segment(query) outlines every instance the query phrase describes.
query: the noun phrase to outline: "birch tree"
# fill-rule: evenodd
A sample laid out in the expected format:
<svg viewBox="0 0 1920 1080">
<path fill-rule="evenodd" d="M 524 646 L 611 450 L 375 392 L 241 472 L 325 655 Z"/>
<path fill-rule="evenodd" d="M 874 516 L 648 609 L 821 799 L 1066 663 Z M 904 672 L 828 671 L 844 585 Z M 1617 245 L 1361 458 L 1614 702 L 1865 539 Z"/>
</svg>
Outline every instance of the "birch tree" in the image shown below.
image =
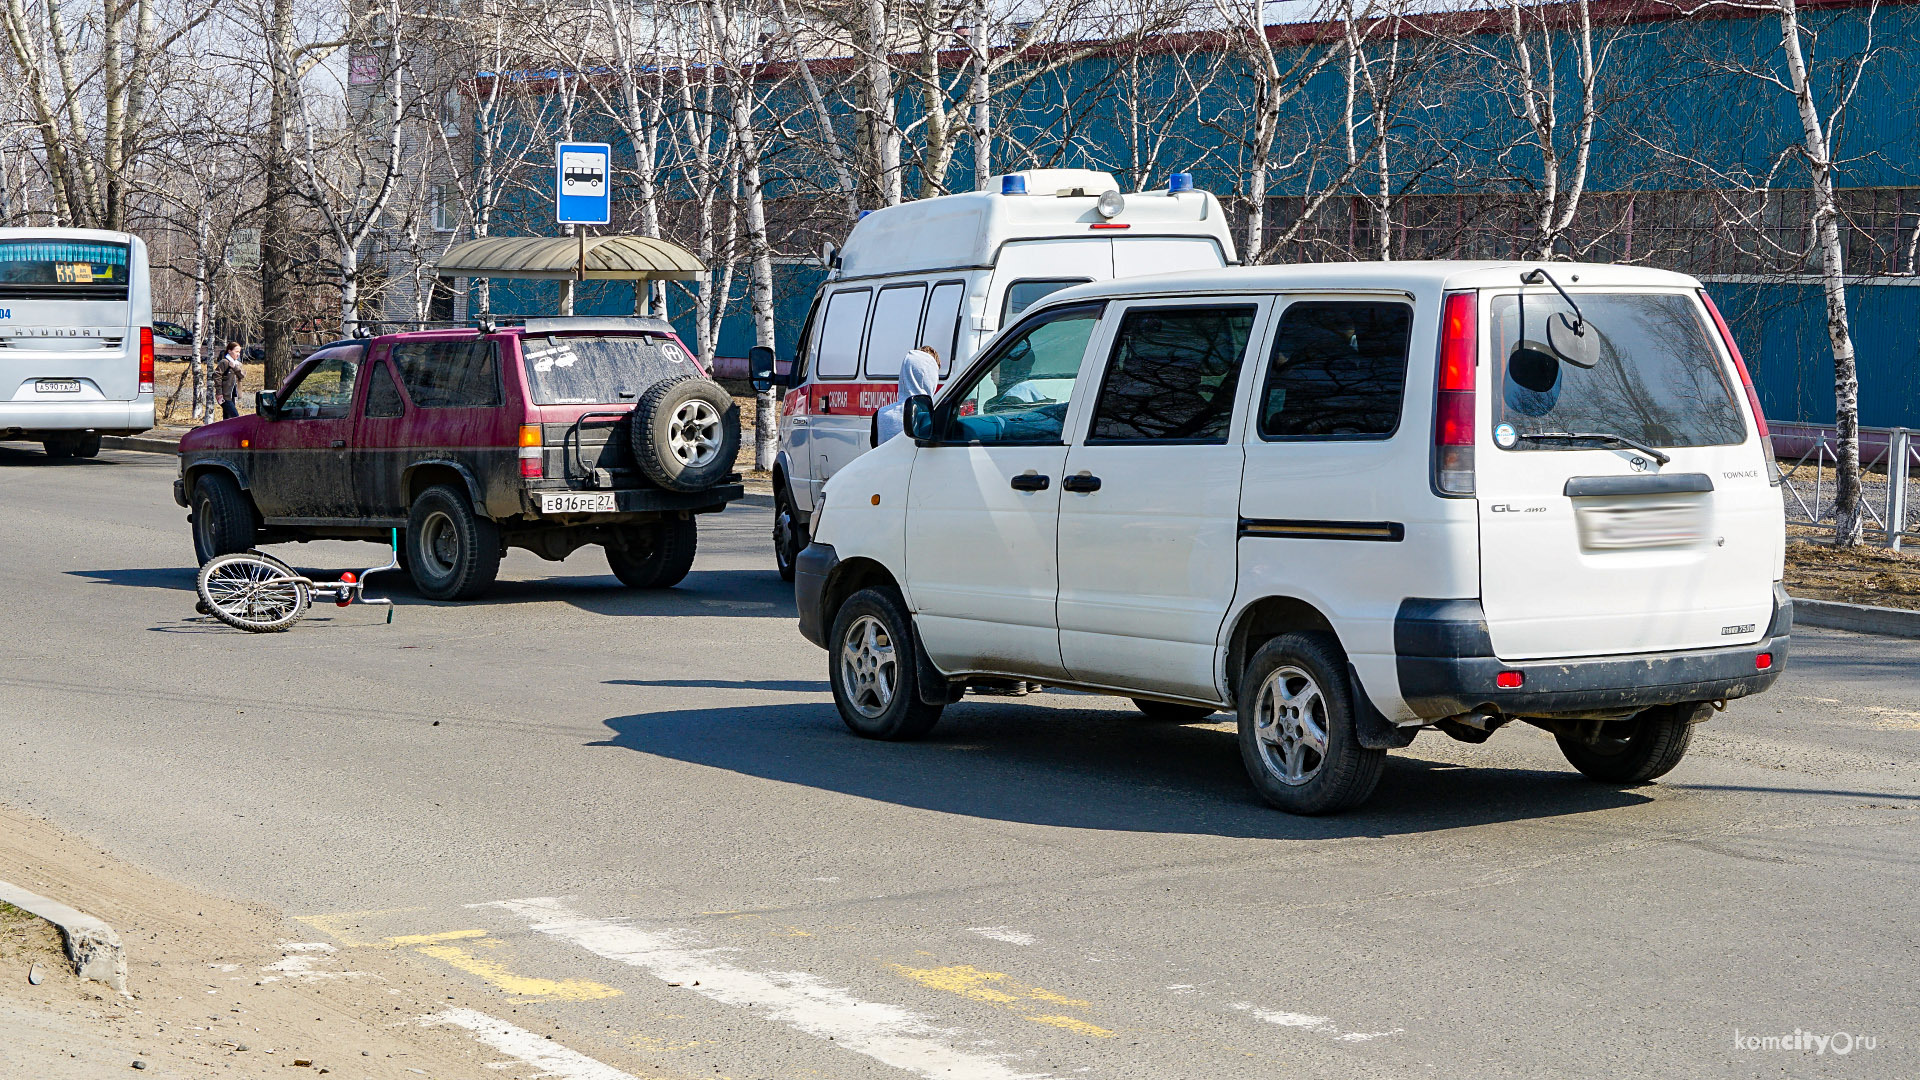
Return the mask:
<svg viewBox="0 0 1920 1080">
<path fill-rule="evenodd" d="M 364 245 L 383 217 L 403 173 L 402 152 L 405 121 L 410 110 L 406 94 L 405 64 L 399 60 L 400 22 L 397 2 L 393 9 L 393 59 L 384 75 L 385 92 L 370 101 L 366 116 L 356 124 L 347 116 L 334 129 L 338 138 L 322 147 L 311 94 L 297 82 L 295 93 L 304 146 L 297 159 L 305 180 L 305 199 L 317 210 L 334 245 L 339 287 L 341 332 L 349 337 L 359 332 L 360 264 Z M 374 125 L 384 125 L 383 142 L 377 157 L 366 153 L 365 129 L 382 130 Z"/>
<path fill-rule="evenodd" d="M 1821 292 L 1827 341 L 1832 360 L 1835 413 L 1835 544 L 1847 548 L 1861 543 L 1867 513 L 1862 499 L 1859 441 L 1859 379 L 1847 297 L 1847 225 L 1836 189 L 1844 161 L 1836 146 L 1836 135 L 1861 91 L 1867 72 L 1886 52 L 1876 38 L 1877 0 L 1858 17 L 1863 41 L 1822 51 L 1820 26 L 1811 24 L 1797 0 L 1766 0 L 1757 4 L 1720 0 L 1689 12 L 1710 15 L 1729 10 L 1757 15 L 1773 24 L 1774 38 L 1757 32 L 1752 60 L 1711 46 L 1692 59 L 1719 75 L 1763 91 L 1757 107 L 1742 112 L 1747 119 L 1771 113 L 1766 97 L 1778 95 L 1791 103 L 1792 126 L 1775 134 L 1776 149 L 1764 173 L 1753 177 L 1739 160 L 1717 161 L 1656 146 L 1707 177 L 1734 228 L 1726 231 L 1760 258 L 1792 271 L 1812 270 Z M 1795 211 L 1802 215 L 1788 237 L 1780 237 L 1773 224 Z M 1805 189 L 1779 191 L 1803 175 Z M 1737 145 L 1718 148 L 1738 153 Z"/>
</svg>

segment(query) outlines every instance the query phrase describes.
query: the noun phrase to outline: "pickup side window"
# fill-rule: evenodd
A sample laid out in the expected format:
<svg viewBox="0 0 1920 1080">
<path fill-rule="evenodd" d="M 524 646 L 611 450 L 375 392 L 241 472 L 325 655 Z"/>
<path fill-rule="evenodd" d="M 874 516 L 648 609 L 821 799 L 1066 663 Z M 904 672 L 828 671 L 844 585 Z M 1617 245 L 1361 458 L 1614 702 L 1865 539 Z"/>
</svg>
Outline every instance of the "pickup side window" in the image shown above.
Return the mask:
<svg viewBox="0 0 1920 1080">
<path fill-rule="evenodd" d="M 1284 309 L 1276 334 L 1260 409 L 1259 430 L 1263 439 L 1358 439 L 1390 437 L 1396 430 L 1401 411 L 1413 314 L 1412 306 L 1396 301 L 1300 301 Z"/>
<path fill-rule="evenodd" d="M 404 414 L 404 402 L 389 365 L 383 361 L 374 364 L 370 374 L 364 416 L 371 418 L 395 418 Z"/>
<path fill-rule="evenodd" d="M 420 408 L 478 408 L 497 407 L 503 404 L 497 352 L 494 343 L 488 339 L 420 342 L 394 345 L 390 356 L 413 403 Z"/>
<path fill-rule="evenodd" d="M 1209 307 L 1139 308 L 1128 311 L 1115 338 L 1087 440 L 1088 444 L 1159 443 L 1224 444 L 1229 431 L 1239 376 L 1257 309 L 1253 304 Z"/>
<path fill-rule="evenodd" d="M 817 352 L 816 374 L 819 379 L 848 379 L 858 373 L 862 342 L 872 291 L 865 288 L 836 292 L 828 301 L 820 332 L 820 342 Z"/>
<path fill-rule="evenodd" d="M 1099 321 L 1103 304 L 1069 306 L 1045 313 L 1016 329 L 974 370 L 968 383 L 953 395 L 942 400 L 942 410 L 950 416 L 943 441 L 983 445 L 1060 443 L 1072 393 L 1091 337 Z"/>
<path fill-rule="evenodd" d="M 290 391 L 280 407 L 281 414 L 290 419 L 339 419 L 349 417 L 357 368 L 356 358 L 337 356 L 323 360 L 310 369 Z"/>
</svg>

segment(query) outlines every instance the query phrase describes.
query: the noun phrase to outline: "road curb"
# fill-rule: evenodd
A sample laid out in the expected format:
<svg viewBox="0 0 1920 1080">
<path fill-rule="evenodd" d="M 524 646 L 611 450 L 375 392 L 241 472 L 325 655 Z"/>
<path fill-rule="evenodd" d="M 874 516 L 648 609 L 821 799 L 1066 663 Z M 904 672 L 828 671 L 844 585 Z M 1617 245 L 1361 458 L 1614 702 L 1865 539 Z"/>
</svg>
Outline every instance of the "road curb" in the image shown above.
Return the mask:
<svg viewBox="0 0 1920 1080">
<path fill-rule="evenodd" d="M 69 958 L 81 978 L 106 983 L 123 996 L 127 996 L 127 965 L 123 946 L 116 933 L 103 921 L 71 907 L 0 880 L 0 901 L 22 909 L 54 925 L 61 932 Z"/>
<path fill-rule="evenodd" d="M 1908 638 L 1920 638 L 1920 611 L 1794 597 L 1794 623 L 1802 625 Z"/>
<path fill-rule="evenodd" d="M 132 436 L 101 436 L 102 448 L 169 454 L 178 454 L 178 437 L 167 437 L 145 434 Z"/>
</svg>

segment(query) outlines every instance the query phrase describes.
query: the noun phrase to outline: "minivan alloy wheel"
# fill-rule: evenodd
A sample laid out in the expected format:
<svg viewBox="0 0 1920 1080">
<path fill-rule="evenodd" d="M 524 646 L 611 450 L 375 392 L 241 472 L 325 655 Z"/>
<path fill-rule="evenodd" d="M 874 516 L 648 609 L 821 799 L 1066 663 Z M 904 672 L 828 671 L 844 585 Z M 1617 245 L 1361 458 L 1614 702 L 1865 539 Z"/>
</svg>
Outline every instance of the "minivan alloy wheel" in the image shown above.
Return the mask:
<svg viewBox="0 0 1920 1080">
<path fill-rule="evenodd" d="M 722 439 L 721 416 L 711 403 L 697 398 L 682 403 L 672 416 L 668 439 L 670 450 L 682 464 L 692 467 L 701 467 L 712 461 L 719 452 Z"/>
<path fill-rule="evenodd" d="M 1292 665 L 1276 668 L 1263 683 L 1256 698 L 1255 729 L 1262 761 L 1277 780 L 1290 786 L 1306 784 L 1320 771 L 1327 754 L 1327 703 L 1319 686 L 1308 672 Z"/>
<path fill-rule="evenodd" d="M 842 680 L 852 707 L 863 716 L 874 720 L 885 714 L 892 703 L 899 676 L 898 655 L 893 639 L 883 624 L 873 616 L 862 616 L 849 626 L 841 645 Z"/>
</svg>

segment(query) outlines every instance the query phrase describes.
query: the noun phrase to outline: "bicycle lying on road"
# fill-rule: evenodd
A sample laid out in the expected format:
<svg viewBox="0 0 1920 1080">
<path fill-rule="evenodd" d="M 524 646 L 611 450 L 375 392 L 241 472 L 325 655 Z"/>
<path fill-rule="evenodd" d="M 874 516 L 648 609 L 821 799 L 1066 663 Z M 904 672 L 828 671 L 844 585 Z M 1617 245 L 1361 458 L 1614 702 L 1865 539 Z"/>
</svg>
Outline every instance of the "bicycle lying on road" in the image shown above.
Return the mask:
<svg viewBox="0 0 1920 1080">
<path fill-rule="evenodd" d="M 197 581 L 199 610 L 234 628 L 255 633 L 283 631 L 304 616 L 313 599 L 329 600 L 342 608 L 356 602 L 389 607 L 387 622 L 392 622 L 392 599 L 365 597 L 366 579 L 373 574 L 399 568 L 396 530 L 389 562 L 357 573 L 347 572 L 336 582 L 315 582 L 275 557 L 256 550 L 217 556 L 201 567 Z"/>
</svg>

